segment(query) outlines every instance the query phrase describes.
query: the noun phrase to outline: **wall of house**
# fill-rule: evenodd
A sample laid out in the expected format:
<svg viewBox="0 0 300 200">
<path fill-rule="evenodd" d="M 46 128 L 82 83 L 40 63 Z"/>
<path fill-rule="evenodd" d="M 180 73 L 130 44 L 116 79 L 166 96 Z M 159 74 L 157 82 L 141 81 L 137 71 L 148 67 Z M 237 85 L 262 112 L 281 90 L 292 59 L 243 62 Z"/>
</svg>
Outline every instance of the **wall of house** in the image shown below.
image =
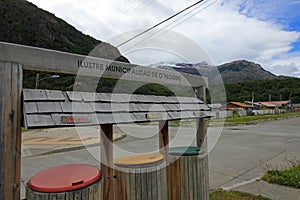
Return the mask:
<svg viewBox="0 0 300 200">
<path fill-rule="evenodd" d="M 213 116 L 213 118 L 217 119 L 224 118 L 231 118 L 235 115 L 232 113 L 236 112 L 239 116 L 247 116 L 247 114 L 248 114 L 246 110 L 242 110 L 234 111 L 228 110 L 230 111 L 214 111 L 212 112 Z M 284 109 L 278 109 L 274 110 L 254 110 L 251 112 L 255 114 L 253 115 L 273 114 L 285 113 L 287 111 Z"/>
</svg>

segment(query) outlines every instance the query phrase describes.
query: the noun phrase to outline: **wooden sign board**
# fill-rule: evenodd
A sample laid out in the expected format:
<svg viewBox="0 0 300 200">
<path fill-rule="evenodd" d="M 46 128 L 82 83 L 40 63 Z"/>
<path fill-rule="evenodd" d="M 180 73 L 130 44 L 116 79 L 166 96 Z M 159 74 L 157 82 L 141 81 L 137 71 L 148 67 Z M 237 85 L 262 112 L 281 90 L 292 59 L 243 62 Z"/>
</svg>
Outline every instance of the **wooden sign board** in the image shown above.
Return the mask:
<svg viewBox="0 0 300 200">
<path fill-rule="evenodd" d="M 46 71 L 59 73 L 76 74 L 84 76 L 90 76 L 99 77 L 120 79 L 153 83 L 184 86 L 199 87 L 207 85 L 207 78 L 203 77 L 179 72 L 171 70 L 165 70 L 156 68 L 139 66 L 137 65 L 119 62 L 93 57 L 80 55 L 57 51 L 39 48 L 20 45 L 8 43 L 0 42 L 0 60 L 22 64 L 23 69 L 32 70 Z"/>
</svg>

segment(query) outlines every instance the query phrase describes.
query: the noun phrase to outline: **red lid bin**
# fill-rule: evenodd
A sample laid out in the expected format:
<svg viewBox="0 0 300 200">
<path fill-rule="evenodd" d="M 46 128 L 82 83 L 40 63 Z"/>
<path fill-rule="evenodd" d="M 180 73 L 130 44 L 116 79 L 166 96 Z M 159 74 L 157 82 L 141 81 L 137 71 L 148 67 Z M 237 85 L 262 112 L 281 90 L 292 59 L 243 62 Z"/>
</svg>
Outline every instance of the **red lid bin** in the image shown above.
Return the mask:
<svg viewBox="0 0 300 200">
<path fill-rule="evenodd" d="M 101 173 L 99 169 L 93 166 L 82 164 L 71 164 L 67 165 L 64 165 L 51 168 L 42 171 L 33 176 L 30 180 L 28 184 L 29 188 L 36 191 L 49 193 L 62 192 L 70 191 L 78 189 L 83 188 L 94 183 L 100 179 Z"/>
</svg>

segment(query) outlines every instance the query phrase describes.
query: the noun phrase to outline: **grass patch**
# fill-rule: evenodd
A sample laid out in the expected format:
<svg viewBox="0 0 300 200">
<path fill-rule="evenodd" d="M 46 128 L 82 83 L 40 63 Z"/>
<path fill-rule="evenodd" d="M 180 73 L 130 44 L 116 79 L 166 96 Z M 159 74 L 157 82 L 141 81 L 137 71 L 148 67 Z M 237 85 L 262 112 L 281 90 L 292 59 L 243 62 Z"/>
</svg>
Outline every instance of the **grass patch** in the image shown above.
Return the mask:
<svg viewBox="0 0 300 200">
<path fill-rule="evenodd" d="M 300 188 L 300 166 L 293 166 L 289 168 L 290 169 L 279 171 L 281 170 L 271 170 L 266 173 L 262 178 L 264 180 L 270 183 L 275 183 L 281 185 L 289 186 L 291 187 Z"/>
<path fill-rule="evenodd" d="M 231 118 L 227 118 L 226 117 L 225 122 L 238 123 L 245 123 L 258 121 L 263 120 L 272 120 L 285 118 L 292 117 L 300 117 L 300 112 L 286 112 L 288 113 L 275 114 L 265 115 L 249 116 L 239 117 Z M 225 120 L 223 119 L 214 119 L 210 122 L 219 122 Z"/>
<path fill-rule="evenodd" d="M 220 189 L 210 193 L 210 200 L 271 200 L 268 198 L 264 197 L 260 195 L 254 195 L 247 193 L 236 191 L 227 191 Z"/>
</svg>

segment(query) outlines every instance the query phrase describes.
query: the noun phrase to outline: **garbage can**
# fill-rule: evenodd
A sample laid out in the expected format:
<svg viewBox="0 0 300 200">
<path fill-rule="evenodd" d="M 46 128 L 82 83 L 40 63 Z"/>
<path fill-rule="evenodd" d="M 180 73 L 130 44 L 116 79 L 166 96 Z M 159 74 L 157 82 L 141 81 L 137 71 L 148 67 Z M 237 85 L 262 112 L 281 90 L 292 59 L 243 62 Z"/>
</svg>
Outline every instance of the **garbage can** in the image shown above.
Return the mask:
<svg viewBox="0 0 300 200">
<path fill-rule="evenodd" d="M 81 200 L 86 199 L 97 200 L 101 198 L 100 191 L 100 185 L 101 173 L 99 169 L 93 166 L 82 164 L 72 164 L 68 165 L 64 165 L 51 168 L 42 171 L 33 176 L 29 181 L 27 185 L 26 192 L 26 200 L 47 199 L 59 199 L 63 200 L 72 199 Z"/>
<path fill-rule="evenodd" d="M 193 146 L 185 147 L 174 147 L 169 149 L 170 169 L 168 176 L 170 180 L 171 187 L 169 187 L 171 198 L 173 200 L 178 200 L 176 199 L 184 200 L 188 199 L 201 200 L 205 200 L 209 199 L 208 170 L 208 161 L 207 154 L 198 147 Z"/>
<path fill-rule="evenodd" d="M 142 199 L 155 200 L 161 199 L 163 200 L 167 199 L 167 193 L 166 176 L 164 156 L 161 154 L 141 154 L 137 155 L 134 155 L 117 158 L 114 162 L 115 166 L 115 184 L 114 182 L 115 199 L 121 200 L 125 199 L 130 200 Z"/>
</svg>

